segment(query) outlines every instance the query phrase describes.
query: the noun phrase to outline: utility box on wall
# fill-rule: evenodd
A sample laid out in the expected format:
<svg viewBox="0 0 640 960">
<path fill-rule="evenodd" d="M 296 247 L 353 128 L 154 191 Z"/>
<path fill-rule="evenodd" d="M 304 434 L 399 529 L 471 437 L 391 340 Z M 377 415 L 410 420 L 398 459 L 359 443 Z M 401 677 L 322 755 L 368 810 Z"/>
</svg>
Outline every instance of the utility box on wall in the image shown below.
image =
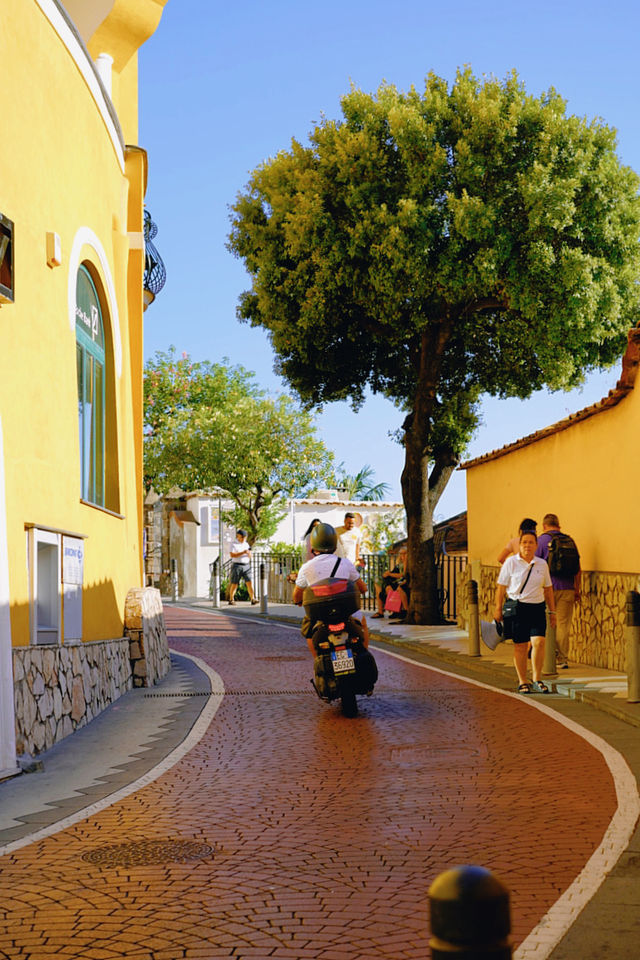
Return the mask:
<svg viewBox="0 0 640 960">
<path fill-rule="evenodd" d="M 0 303 L 14 303 L 14 223 L 0 212 Z"/>
</svg>

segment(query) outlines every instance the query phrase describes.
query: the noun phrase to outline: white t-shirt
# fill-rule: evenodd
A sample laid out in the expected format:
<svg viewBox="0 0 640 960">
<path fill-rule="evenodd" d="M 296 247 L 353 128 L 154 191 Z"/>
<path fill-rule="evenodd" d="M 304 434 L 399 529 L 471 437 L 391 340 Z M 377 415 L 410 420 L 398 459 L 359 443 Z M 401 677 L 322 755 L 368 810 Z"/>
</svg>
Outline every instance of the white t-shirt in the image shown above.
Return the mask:
<svg viewBox="0 0 640 960">
<path fill-rule="evenodd" d="M 347 530 L 342 527 L 338 529 L 337 555 L 345 558 L 355 564 L 356 560 L 356 548 L 361 539 L 361 533 L 359 529 L 354 526 L 351 529 Z"/>
<path fill-rule="evenodd" d="M 231 548 L 231 554 L 241 553 L 241 556 L 231 556 L 232 563 L 243 565 L 248 565 L 250 562 L 250 548 L 248 542 L 246 541 L 235 541 Z"/>
<path fill-rule="evenodd" d="M 539 603 L 544 602 L 544 587 L 552 586 L 548 565 L 542 558 L 533 557 L 533 568 L 522 593 L 520 591 L 529 571 L 531 564 L 523 560 L 520 554 L 510 556 L 504 563 L 498 577 L 498 584 L 507 587 L 507 595 L 512 599 L 517 599 L 527 603 Z"/>
<path fill-rule="evenodd" d="M 330 577 L 338 559 L 338 554 L 320 554 L 303 564 L 298 573 L 296 580 L 296 586 L 303 589 Z M 360 579 L 360 573 L 350 560 L 341 558 L 333 577 L 349 581 L 356 581 Z M 350 615 L 356 619 L 362 619 L 363 611 L 359 610 Z"/>
</svg>

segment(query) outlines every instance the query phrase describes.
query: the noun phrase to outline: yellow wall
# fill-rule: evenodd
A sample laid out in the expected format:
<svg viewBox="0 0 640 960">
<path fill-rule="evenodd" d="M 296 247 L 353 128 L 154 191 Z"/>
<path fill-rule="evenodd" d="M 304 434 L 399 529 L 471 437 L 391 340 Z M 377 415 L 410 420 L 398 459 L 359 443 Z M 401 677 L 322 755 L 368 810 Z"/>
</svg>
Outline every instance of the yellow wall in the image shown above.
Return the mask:
<svg viewBox="0 0 640 960">
<path fill-rule="evenodd" d="M 640 388 L 639 384 L 617 404 L 546 438 L 492 460 L 470 467 L 467 471 L 469 558 L 488 564 L 497 564 L 497 555 L 508 539 L 516 534 L 519 522 L 525 517 L 536 518 L 541 532 L 543 514 L 552 512 L 558 515 L 563 530 L 572 535 L 578 544 L 583 570 L 640 573 L 640 499 L 637 493 L 640 482 Z"/>
<path fill-rule="evenodd" d="M 142 528 L 141 397 L 142 363 L 142 280 L 144 261 L 141 238 L 146 159 L 142 150 L 124 151 L 80 68 L 83 54 L 80 45 L 66 44 L 38 4 L 30 0 L 3 0 L 3 27 L 0 38 L 3 85 L 3 149 L 0 158 L 0 211 L 15 222 L 15 303 L 0 306 L 0 414 L 4 437 L 4 464 L 13 645 L 29 643 L 29 600 L 25 524 L 35 524 L 85 535 L 83 640 L 105 639 L 122 636 L 124 601 L 129 588 L 142 584 L 141 532 Z M 69 282 L 75 291 L 76 262 L 71 262 L 73 246 L 84 234 L 91 242 L 78 247 L 79 260 L 88 260 L 100 287 L 104 318 L 112 320 L 112 339 L 121 343 L 120 371 L 113 374 L 112 391 L 116 419 L 115 450 L 118 475 L 114 478 L 116 515 L 80 502 L 80 480 L 75 327 L 70 324 Z M 134 55 L 123 67 L 128 133 L 137 134 L 137 63 Z M 61 239 L 62 265 L 52 268 L 46 262 L 46 232 L 55 231 Z M 127 0 L 130 9 L 149 4 L 161 13 L 161 5 L 153 0 Z"/>
</svg>

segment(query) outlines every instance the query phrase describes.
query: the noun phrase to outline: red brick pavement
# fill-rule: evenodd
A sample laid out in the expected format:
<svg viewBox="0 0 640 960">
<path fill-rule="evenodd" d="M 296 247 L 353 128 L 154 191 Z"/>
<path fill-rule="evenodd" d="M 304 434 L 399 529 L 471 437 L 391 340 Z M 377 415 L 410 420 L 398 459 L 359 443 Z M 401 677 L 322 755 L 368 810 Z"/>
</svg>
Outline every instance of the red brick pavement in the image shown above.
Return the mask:
<svg viewBox="0 0 640 960">
<path fill-rule="evenodd" d="M 434 876 L 453 864 L 476 863 L 492 868 L 511 889 L 515 943 L 522 940 L 579 872 L 600 841 L 615 809 L 614 784 L 599 753 L 565 727 L 521 701 L 379 654 L 381 678 L 373 699 L 361 701 L 361 715 L 351 721 L 317 699 L 309 684 L 310 660 L 297 633 L 277 626 L 170 608 L 166 613 L 173 647 L 206 660 L 223 678 L 227 693 L 206 735 L 186 757 L 154 783 L 91 818 L 0 859 L 0 957 L 173 960 L 180 958 L 288 958 L 292 960 L 416 960 L 429 957 L 426 892 Z M 173 845 L 186 841 L 209 845 L 211 852 L 203 858 L 176 863 Z M 139 864 L 131 859 L 141 841 L 161 841 L 160 848 L 138 847 Z"/>
</svg>

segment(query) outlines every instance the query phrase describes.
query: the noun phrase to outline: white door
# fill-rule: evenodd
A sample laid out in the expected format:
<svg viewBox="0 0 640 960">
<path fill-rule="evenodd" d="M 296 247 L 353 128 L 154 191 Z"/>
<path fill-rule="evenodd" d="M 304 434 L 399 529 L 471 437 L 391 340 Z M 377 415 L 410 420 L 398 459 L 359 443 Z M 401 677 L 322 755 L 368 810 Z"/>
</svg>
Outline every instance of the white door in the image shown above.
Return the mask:
<svg viewBox="0 0 640 960">
<path fill-rule="evenodd" d="M 7 541 L 2 422 L 0 417 L 0 777 L 8 775 L 17 771 L 16 759 L 13 672 L 11 640 L 9 572 Z"/>
</svg>

